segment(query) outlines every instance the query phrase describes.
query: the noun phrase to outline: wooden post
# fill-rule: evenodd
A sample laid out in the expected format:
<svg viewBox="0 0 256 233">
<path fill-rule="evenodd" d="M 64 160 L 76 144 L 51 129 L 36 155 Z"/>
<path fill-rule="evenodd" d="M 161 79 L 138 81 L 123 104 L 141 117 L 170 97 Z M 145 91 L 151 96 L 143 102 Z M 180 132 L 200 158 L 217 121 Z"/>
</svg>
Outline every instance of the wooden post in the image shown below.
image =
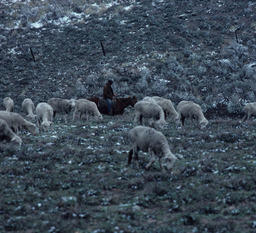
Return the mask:
<svg viewBox="0 0 256 233">
<path fill-rule="evenodd" d="M 36 62 L 32 48 L 30 46 L 30 51 L 34 62 Z"/>
<path fill-rule="evenodd" d="M 106 56 L 105 50 L 103 44 L 101 40 L 100 42 L 102 50 L 104 56 Z"/>
</svg>

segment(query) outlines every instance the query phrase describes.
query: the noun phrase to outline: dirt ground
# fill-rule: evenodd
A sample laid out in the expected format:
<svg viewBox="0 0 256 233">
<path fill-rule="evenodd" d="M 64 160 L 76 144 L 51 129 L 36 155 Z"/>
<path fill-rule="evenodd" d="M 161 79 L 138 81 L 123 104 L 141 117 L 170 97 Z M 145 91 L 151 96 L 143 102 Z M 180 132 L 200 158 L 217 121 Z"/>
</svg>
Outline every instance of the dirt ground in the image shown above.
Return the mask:
<svg viewBox="0 0 256 233">
<path fill-rule="evenodd" d="M 256 132 L 256 122 L 252 120 L 246 123 L 240 124 L 238 119 L 212 119 L 206 129 L 200 130 L 196 123 L 185 122 L 185 129 L 177 128 L 172 121 L 168 119 L 168 126 L 162 131 L 167 138 L 172 152 L 181 157 L 176 163 L 173 170 L 169 173 L 161 171 L 158 162 L 147 172 L 144 167 L 149 159 L 147 153 L 140 152 L 139 164 L 133 161 L 129 168 L 127 164 L 127 153 L 130 147 L 127 137 L 128 130 L 135 126 L 133 122 L 133 111 L 131 110 L 120 116 L 104 116 L 104 120 L 98 121 L 94 120 L 64 123 L 62 119 L 58 118 L 48 131 L 41 131 L 37 137 L 25 132 L 20 133 L 24 143 L 21 147 L 11 143 L 1 142 L 0 147 L 0 232 L 72 232 L 76 233 L 89 232 L 235 232 L 256 232 L 256 180 L 255 176 L 256 158 L 255 146 Z"/>
</svg>

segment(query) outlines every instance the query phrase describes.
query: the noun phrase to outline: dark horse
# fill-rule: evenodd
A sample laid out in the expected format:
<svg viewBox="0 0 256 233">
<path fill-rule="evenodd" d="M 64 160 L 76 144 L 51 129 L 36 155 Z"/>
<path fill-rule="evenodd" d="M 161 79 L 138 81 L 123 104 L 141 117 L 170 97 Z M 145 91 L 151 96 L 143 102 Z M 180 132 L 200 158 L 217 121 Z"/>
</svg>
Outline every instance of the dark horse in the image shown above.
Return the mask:
<svg viewBox="0 0 256 233">
<path fill-rule="evenodd" d="M 113 101 L 113 106 L 112 104 L 113 111 L 113 115 L 123 114 L 126 107 L 131 106 L 133 107 L 137 101 L 137 99 L 134 95 L 133 97 L 121 98 L 115 98 Z M 92 98 L 88 98 L 88 100 L 95 102 L 101 114 L 105 114 L 109 115 L 106 102 L 103 98 L 95 97 L 90 97 Z"/>
</svg>

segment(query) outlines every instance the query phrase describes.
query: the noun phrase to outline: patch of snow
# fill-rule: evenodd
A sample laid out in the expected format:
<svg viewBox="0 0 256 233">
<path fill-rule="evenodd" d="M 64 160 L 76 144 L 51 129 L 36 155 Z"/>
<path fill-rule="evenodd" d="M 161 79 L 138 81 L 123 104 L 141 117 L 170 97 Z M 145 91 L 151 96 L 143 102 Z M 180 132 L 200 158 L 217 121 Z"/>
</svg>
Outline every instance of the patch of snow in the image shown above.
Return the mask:
<svg viewBox="0 0 256 233">
<path fill-rule="evenodd" d="M 21 52 L 19 51 L 14 50 L 18 47 L 14 48 L 8 49 L 8 53 L 11 54 L 21 54 Z"/>
<path fill-rule="evenodd" d="M 31 23 L 30 26 L 32 28 L 40 28 L 44 26 L 43 24 L 39 22 L 34 22 L 36 23 Z"/>
<path fill-rule="evenodd" d="M 127 20 L 121 20 L 120 23 L 121 25 L 125 25 L 127 22 Z"/>
<path fill-rule="evenodd" d="M 95 129 L 100 128 L 96 125 L 94 126 L 90 126 L 90 128 Z"/>
<path fill-rule="evenodd" d="M 127 6 L 123 8 L 125 11 L 128 11 L 132 9 L 133 7 L 133 5 L 129 5 L 131 6 Z"/>
<path fill-rule="evenodd" d="M 169 83 L 171 81 L 163 79 L 158 79 L 158 81 L 166 83 Z"/>
</svg>

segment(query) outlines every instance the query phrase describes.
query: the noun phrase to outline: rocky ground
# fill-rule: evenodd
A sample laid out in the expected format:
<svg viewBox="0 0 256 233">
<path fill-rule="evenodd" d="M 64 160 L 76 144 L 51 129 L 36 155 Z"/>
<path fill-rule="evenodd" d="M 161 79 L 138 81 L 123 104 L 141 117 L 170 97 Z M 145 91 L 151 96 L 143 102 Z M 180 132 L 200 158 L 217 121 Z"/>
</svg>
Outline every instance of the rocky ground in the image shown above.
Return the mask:
<svg viewBox="0 0 256 233">
<path fill-rule="evenodd" d="M 51 128 L 35 137 L 25 132 L 21 134 L 24 144 L 20 147 L 4 142 L 0 143 L 0 173 L 1 177 L 0 210 L 0 232 L 191 232 L 256 232 L 255 199 L 255 120 L 240 125 L 243 104 L 255 101 L 256 89 L 255 63 L 256 57 L 256 4 L 252 1 L 234 1 L 226 0 L 212 1 L 192 0 L 113 1 L 47 0 L 43 1 L 25 0 L 2 0 L 0 4 L 0 100 L 9 95 L 15 101 L 15 111 L 21 112 L 21 102 L 28 96 L 36 103 L 46 101 L 51 97 L 87 97 L 101 94 L 105 81 L 110 78 L 114 80 L 114 89 L 119 97 L 134 95 L 139 99 L 147 95 L 160 95 L 171 99 L 175 105 L 181 100 L 193 100 L 201 105 L 210 123 L 207 130 L 201 130 L 194 124 L 188 124 L 185 130 L 177 129 L 171 121 L 163 132 L 166 136 L 173 152 L 184 157 L 176 163 L 173 171 L 168 174 L 161 172 L 157 164 L 148 172 L 143 168 L 148 160 L 147 154 L 141 154 L 140 164 L 127 167 L 127 152 L 130 146 L 126 140 L 126 132 L 133 127 L 133 109 L 128 110 L 123 116 L 105 117 L 102 121 L 72 122 L 65 123 L 59 118 Z M 77 82 L 80 77 L 82 85 Z"/>
</svg>

